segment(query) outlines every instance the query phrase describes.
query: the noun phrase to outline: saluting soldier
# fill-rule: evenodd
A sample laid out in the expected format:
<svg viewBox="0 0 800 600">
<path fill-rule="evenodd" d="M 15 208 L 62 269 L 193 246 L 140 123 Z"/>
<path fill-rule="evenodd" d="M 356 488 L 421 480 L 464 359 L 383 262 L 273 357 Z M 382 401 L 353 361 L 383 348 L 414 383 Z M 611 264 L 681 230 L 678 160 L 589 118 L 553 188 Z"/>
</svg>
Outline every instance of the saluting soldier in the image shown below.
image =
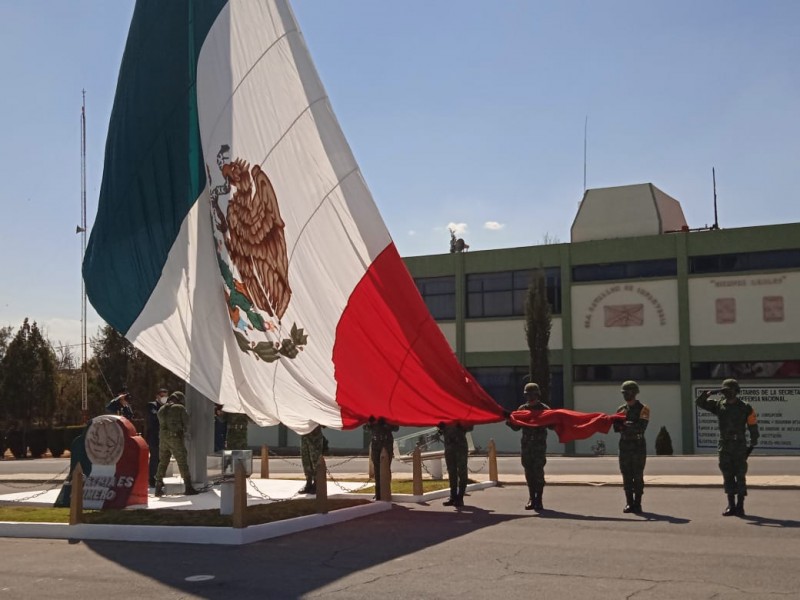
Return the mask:
<svg viewBox="0 0 800 600">
<path fill-rule="evenodd" d="M 168 398 L 166 404 L 159 409 L 157 416 L 160 425 L 159 440 L 159 462 L 155 480 L 155 496 L 160 497 L 164 495 L 163 481 L 170 459 L 174 456 L 185 485 L 185 495 L 195 495 L 200 492 L 193 488 L 187 460 L 187 452 L 184 439 L 189 427 L 189 417 L 184 405 L 184 393 L 175 390 Z"/>
<path fill-rule="evenodd" d="M 747 459 L 752 448 L 757 445 L 759 434 L 756 412 L 750 404 L 738 398 L 740 387 L 736 379 L 725 379 L 720 390 L 702 392 L 696 400 L 697 406 L 717 416 L 719 427 L 719 440 L 718 444 L 719 466 L 723 476 L 724 491 L 727 496 L 728 504 L 723 513 L 724 516 L 744 516 L 744 499 L 747 494 L 746 479 L 747 467 Z M 724 398 L 710 399 L 711 394 L 722 394 Z M 749 430 L 749 448 L 746 437 L 746 430 Z"/>
<path fill-rule="evenodd" d="M 438 427 L 444 442 L 444 449 L 445 461 L 448 472 L 450 491 L 450 498 L 442 505 L 461 507 L 465 505 L 463 500 L 466 490 L 468 474 L 468 443 L 466 437 L 467 432 L 472 431 L 473 427 L 455 422 L 447 424 L 441 422 Z"/>
<path fill-rule="evenodd" d="M 544 510 L 543 503 L 543 489 L 545 485 L 544 469 L 546 462 L 547 427 L 521 427 L 507 419 L 506 423 L 513 431 L 523 430 L 521 440 L 521 460 L 524 470 L 529 493 L 529 500 L 525 507 L 526 510 Z M 541 411 L 551 408 L 541 401 L 540 387 L 535 383 L 527 383 L 523 391 L 526 401 L 516 410 L 521 411 Z"/>
<path fill-rule="evenodd" d="M 370 416 L 368 424 L 364 425 L 370 433 L 371 438 L 370 445 L 370 453 L 373 466 L 375 482 L 375 500 L 380 500 L 380 491 L 381 487 L 380 472 L 380 462 L 382 450 L 386 449 L 390 463 L 392 459 L 394 451 L 394 442 L 393 433 L 399 430 L 399 426 L 387 423 L 385 419 L 381 417 L 376 420 L 374 416 Z"/>
<path fill-rule="evenodd" d="M 637 382 L 629 380 L 622 383 L 621 390 L 625 403 L 618 408 L 617 413 L 625 414 L 625 420 L 614 422 L 614 430 L 620 433 L 619 450 L 619 463 L 626 499 L 625 513 L 642 513 L 641 505 L 644 488 L 644 481 L 643 477 L 647 454 L 646 442 L 644 434 L 650 419 L 650 410 L 648 406 L 640 402 L 637 398 L 640 390 Z"/>
</svg>

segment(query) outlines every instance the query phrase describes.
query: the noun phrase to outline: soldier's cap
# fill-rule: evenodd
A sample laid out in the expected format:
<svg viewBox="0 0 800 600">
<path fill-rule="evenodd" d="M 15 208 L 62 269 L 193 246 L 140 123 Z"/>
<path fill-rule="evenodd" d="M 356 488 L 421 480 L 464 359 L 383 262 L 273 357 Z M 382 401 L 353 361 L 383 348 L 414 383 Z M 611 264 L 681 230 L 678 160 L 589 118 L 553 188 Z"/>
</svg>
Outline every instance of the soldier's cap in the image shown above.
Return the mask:
<svg viewBox="0 0 800 600">
<path fill-rule="evenodd" d="M 534 395 L 532 394 L 541 395 L 540 389 L 538 384 L 534 383 L 527 383 L 524 387 L 523 391 L 525 395 Z"/>
<path fill-rule="evenodd" d="M 169 394 L 169 390 L 167 388 L 163 388 L 163 387 L 158 389 L 158 394 L 164 393 Z"/>
<path fill-rule="evenodd" d="M 638 392 L 640 391 L 639 386 L 637 382 L 632 380 L 628 380 L 623 383 L 621 387 L 621 391 L 629 391 Z"/>
<path fill-rule="evenodd" d="M 183 392 L 177 391 L 175 391 L 169 396 L 168 401 L 183 403 L 185 399 Z"/>
<path fill-rule="evenodd" d="M 730 378 L 724 380 L 722 384 L 722 389 L 729 389 L 733 390 L 737 392 L 740 390 L 740 387 L 737 380 Z"/>
</svg>

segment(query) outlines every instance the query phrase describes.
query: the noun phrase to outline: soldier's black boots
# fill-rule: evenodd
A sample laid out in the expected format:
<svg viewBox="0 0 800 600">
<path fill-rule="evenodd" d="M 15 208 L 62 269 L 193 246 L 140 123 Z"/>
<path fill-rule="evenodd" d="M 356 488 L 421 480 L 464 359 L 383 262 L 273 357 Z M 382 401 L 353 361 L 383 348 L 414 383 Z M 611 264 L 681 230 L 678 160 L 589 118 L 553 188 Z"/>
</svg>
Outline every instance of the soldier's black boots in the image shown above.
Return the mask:
<svg viewBox="0 0 800 600">
<path fill-rule="evenodd" d="M 734 516 L 737 514 L 737 510 L 735 502 L 735 494 L 727 494 L 728 501 L 728 505 L 721 515 L 726 516 Z"/>
<path fill-rule="evenodd" d="M 539 491 L 534 495 L 533 509 L 539 511 L 544 510 L 542 497 L 543 495 L 543 491 Z"/>
<path fill-rule="evenodd" d="M 155 486 L 155 490 L 154 495 L 157 497 L 163 497 L 164 495 L 164 489 L 163 482 L 157 481 Z"/>
<path fill-rule="evenodd" d="M 454 502 L 452 506 L 459 507 L 464 507 L 464 498 L 466 487 L 462 485 L 459 489 Z"/>
<path fill-rule="evenodd" d="M 312 488 L 315 487 L 312 482 L 312 479 L 307 477 L 305 486 L 299 490 L 298 494 L 307 494 L 316 493 L 315 489 L 312 493 Z"/>
<path fill-rule="evenodd" d="M 193 487 L 191 483 L 192 482 L 186 482 L 185 485 L 184 495 L 198 495 L 199 491 L 194 488 Z"/>
<path fill-rule="evenodd" d="M 745 516 L 744 507 L 744 495 L 737 495 L 737 501 L 735 509 L 736 516 Z"/>
<path fill-rule="evenodd" d="M 636 514 L 640 514 L 642 512 L 641 499 L 642 494 L 633 493 L 633 501 L 632 512 Z"/>
<path fill-rule="evenodd" d="M 444 506 L 458 506 L 457 501 L 458 496 L 458 492 L 456 487 L 450 487 L 450 496 L 448 500 L 443 503 Z"/>
<path fill-rule="evenodd" d="M 623 510 L 624 513 L 629 513 L 634 512 L 634 508 L 635 504 L 632 492 L 627 491 L 625 492 L 626 498 L 626 505 Z"/>
</svg>

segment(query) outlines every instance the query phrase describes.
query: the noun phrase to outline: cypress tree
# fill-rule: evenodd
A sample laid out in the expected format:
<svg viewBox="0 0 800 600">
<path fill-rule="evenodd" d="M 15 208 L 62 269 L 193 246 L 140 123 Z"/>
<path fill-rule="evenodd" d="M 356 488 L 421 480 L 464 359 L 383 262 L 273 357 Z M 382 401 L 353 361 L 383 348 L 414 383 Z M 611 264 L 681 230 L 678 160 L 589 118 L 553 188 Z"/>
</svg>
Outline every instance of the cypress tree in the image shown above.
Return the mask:
<svg viewBox="0 0 800 600">
<path fill-rule="evenodd" d="M 530 354 L 529 373 L 531 382 L 537 383 L 540 388 L 542 401 L 549 404 L 550 392 L 549 341 L 552 323 L 550 306 L 547 297 L 546 282 L 544 270 L 540 268 L 534 271 L 528 289 L 526 300 L 526 311 L 525 332 Z"/>
</svg>

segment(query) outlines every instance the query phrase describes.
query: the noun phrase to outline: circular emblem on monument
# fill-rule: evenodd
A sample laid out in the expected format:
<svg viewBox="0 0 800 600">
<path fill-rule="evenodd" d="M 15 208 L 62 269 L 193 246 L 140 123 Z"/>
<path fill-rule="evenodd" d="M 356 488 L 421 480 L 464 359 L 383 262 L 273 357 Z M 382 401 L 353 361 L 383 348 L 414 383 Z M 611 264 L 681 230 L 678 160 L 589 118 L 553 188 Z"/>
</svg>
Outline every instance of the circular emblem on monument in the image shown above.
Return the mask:
<svg viewBox="0 0 800 600">
<path fill-rule="evenodd" d="M 85 445 L 87 456 L 93 464 L 102 465 L 111 465 L 116 464 L 123 454 L 125 441 L 122 429 L 118 422 L 118 417 L 103 415 L 94 418 L 86 434 Z"/>
</svg>

